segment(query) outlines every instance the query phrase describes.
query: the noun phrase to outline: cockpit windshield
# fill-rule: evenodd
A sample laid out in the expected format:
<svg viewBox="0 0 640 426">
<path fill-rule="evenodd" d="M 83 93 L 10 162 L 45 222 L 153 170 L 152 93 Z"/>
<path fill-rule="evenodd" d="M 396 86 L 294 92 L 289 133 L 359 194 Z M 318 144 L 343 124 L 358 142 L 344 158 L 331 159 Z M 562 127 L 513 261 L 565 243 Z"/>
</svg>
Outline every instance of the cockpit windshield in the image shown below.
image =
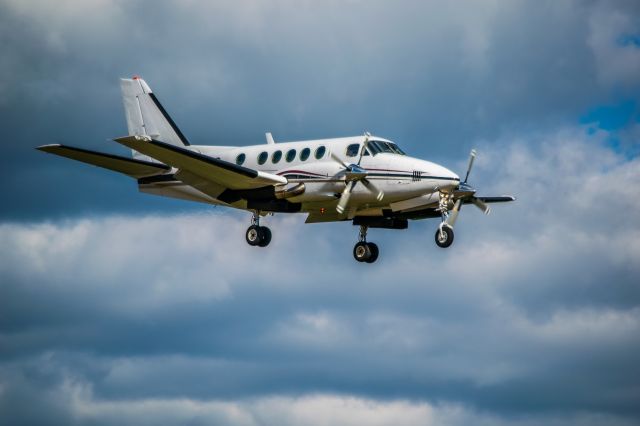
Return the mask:
<svg viewBox="0 0 640 426">
<path fill-rule="evenodd" d="M 395 143 L 373 140 L 372 140 L 367 143 L 367 148 L 371 154 L 375 156 L 379 153 L 389 153 L 401 155 L 406 155 Z"/>
</svg>

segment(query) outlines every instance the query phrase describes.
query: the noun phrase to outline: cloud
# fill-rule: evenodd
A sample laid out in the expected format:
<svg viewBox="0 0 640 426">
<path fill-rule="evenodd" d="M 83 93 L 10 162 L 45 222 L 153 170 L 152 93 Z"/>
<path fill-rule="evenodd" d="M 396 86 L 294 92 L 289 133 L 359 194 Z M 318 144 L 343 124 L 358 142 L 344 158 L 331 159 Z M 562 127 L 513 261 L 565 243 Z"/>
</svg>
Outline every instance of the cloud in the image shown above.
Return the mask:
<svg viewBox="0 0 640 426">
<path fill-rule="evenodd" d="M 640 347 L 640 225 L 637 93 L 637 6 L 632 2 L 399 2 L 179 2 L 62 1 L 58 2 L 0 0 L 0 39 L 4 48 L 0 71 L 0 114 L 3 118 L 0 244 L 0 411 L 10 424 L 117 424 L 127 423 L 316 424 L 636 424 L 639 416 L 637 354 Z M 456 226 L 456 243 L 443 251 L 432 242 L 437 221 L 412 222 L 407 232 L 372 230 L 368 236 L 382 247 L 378 263 L 361 266 L 350 257 L 358 230 L 348 223 L 304 225 L 301 215 L 267 217 L 275 237 L 268 249 L 251 248 L 243 241 L 248 214 L 140 195 L 129 179 L 33 151 L 35 145 L 59 142 L 127 155 L 105 139 L 125 133 L 116 77 L 143 74 L 192 143 L 262 144 L 264 131 L 273 131 L 277 140 L 340 136 L 369 130 L 397 141 L 409 153 L 463 172 L 471 145 L 480 151 L 470 182 L 484 195 L 515 194 L 518 202 L 497 206 L 488 218 L 466 205 Z M 604 106 L 625 106 L 626 119 L 611 110 L 621 127 L 597 123 Z"/>
<path fill-rule="evenodd" d="M 400 5 L 380 2 L 287 2 L 172 2 L 66 1 L 57 3 L 0 1 L 4 53 L 0 71 L 0 112 L 4 119 L 2 192 L 12 200 L 0 212 L 6 219 L 80 216 L 84 214 L 150 212 L 165 206 L 175 212 L 185 208 L 179 204 L 139 198 L 115 177 L 33 151 L 38 144 L 61 142 L 99 150 L 127 154 L 108 140 L 125 132 L 117 77 L 143 74 L 192 143 L 232 145 L 262 143 L 264 132 L 272 131 L 278 141 L 360 134 L 365 130 L 396 140 L 411 154 L 438 160 L 449 159 L 468 149 L 475 138 L 498 139 L 502 133 L 554 128 L 576 120 L 592 107 L 634 95 L 637 46 L 618 42 L 619 37 L 632 35 L 637 11 L 631 1 L 610 6 L 609 2 L 474 2 L 405 1 Z M 50 182 L 47 192 L 40 189 L 44 180 Z M 17 181 L 24 191 L 14 190 Z"/>
<path fill-rule="evenodd" d="M 518 202 L 498 207 L 486 218 L 469 205 L 461 213 L 454 246 L 444 251 L 434 246 L 435 221 L 413 222 L 408 232 L 371 231 L 370 238 L 381 245 L 381 259 L 365 268 L 350 259 L 356 231 L 350 224 L 304 225 L 300 216 L 276 216 L 265 220 L 275 234 L 269 249 L 250 248 L 242 239 L 248 216 L 230 213 L 109 216 L 50 222 L 0 224 L 0 311 L 2 359 L 0 404 L 8 405 L 33 392 L 45 407 L 55 407 L 80 422 L 100 418 L 104 425 L 146 415 L 147 410 L 170 410 L 166 417 L 176 424 L 188 419 L 235 424 L 294 423 L 311 418 L 319 422 L 356 422 L 375 417 L 382 425 L 402 411 L 407 423 L 465 424 L 474 415 L 488 424 L 541 421 L 597 423 L 604 420 L 624 424 L 637 417 L 637 364 L 633 356 L 640 348 L 639 228 L 636 219 L 640 211 L 633 189 L 640 183 L 638 159 L 630 159 L 607 146 L 607 133 L 588 133 L 585 128 L 575 127 L 511 138 L 507 149 L 504 141 L 479 141 L 480 155 L 471 182 L 487 194 L 515 193 Z M 610 222 L 610 211 L 626 212 Z"/>
</svg>

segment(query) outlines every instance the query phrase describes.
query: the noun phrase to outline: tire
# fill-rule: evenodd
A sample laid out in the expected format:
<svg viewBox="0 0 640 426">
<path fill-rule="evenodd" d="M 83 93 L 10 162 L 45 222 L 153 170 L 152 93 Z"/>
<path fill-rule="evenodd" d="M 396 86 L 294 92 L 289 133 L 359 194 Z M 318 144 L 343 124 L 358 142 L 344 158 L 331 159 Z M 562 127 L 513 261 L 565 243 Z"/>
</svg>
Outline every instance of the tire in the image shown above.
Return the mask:
<svg viewBox="0 0 640 426">
<path fill-rule="evenodd" d="M 374 263 L 378 258 L 379 254 L 379 250 L 378 246 L 374 243 L 368 243 L 368 246 L 371 253 L 371 256 L 365 261 L 368 263 Z"/>
<path fill-rule="evenodd" d="M 448 226 L 442 226 L 443 235 L 440 234 L 440 229 L 437 230 L 435 234 L 435 241 L 438 246 L 442 248 L 446 248 L 450 246 L 453 242 L 454 238 L 454 234 L 452 229 Z"/>
<path fill-rule="evenodd" d="M 247 229 L 246 234 L 246 240 L 248 244 L 252 246 L 256 246 L 260 244 L 262 239 L 262 232 L 260 232 L 260 228 L 256 225 L 252 225 Z"/>
<path fill-rule="evenodd" d="M 272 237 L 272 233 L 268 227 L 261 227 L 259 228 L 260 238 L 260 242 L 257 246 L 264 247 L 268 246 L 271 241 Z"/>
<path fill-rule="evenodd" d="M 365 242 L 358 242 L 354 247 L 353 251 L 353 255 L 355 259 L 359 262 L 366 262 L 371 256 L 371 251 L 369 245 Z"/>
</svg>

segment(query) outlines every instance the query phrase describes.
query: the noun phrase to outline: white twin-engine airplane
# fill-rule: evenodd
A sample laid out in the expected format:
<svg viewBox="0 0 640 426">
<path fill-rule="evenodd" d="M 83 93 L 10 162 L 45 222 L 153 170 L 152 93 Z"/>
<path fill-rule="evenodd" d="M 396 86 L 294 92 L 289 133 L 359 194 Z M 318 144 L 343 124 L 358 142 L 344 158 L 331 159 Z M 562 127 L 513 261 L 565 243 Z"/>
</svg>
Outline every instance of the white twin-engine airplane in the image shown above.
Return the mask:
<svg viewBox="0 0 640 426">
<path fill-rule="evenodd" d="M 359 239 L 352 253 L 358 262 L 374 263 L 379 253 L 377 245 L 367 241 L 367 229 L 372 228 L 407 229 L 409 220 L 440 217 L 442 221 L 435 234 L 435 242 L 440 247 L 450 247 L 454 237 L 453 228 L 462 205 L 472 203 L 485 213 L 489 213 L 489 203 L 515 201 L 513 196 L 477 197 L 474 188 L 466 183 L 476 155 L 472 150 L 464 181 L 450 170 L 434 163 L 407 156 L 394 142 L 367 133 L 362 136 L 280 143 L 276 144 L 270 133 L 266 134 L 267 144 L 239 147 L 191 145 L 168 114 L 144 80 L 136 77 L 120 80 L 128 128 L 128 136 L 113 139 L 132 150 L 132 159 L 58 144 L 41 146 L 36 149 L 122 173 L 136 179 L 141 192 L 182 199 L 232 207 L 253 212 L 251 225 L 246 232 L 246 241 L 253 246 L 266 247 L 271 240 L 271 230 L 259 224 L 261 216 L 276 213 L 308 213 L 306 223 L 349 221 L 360 226 Z"/>
</svg>

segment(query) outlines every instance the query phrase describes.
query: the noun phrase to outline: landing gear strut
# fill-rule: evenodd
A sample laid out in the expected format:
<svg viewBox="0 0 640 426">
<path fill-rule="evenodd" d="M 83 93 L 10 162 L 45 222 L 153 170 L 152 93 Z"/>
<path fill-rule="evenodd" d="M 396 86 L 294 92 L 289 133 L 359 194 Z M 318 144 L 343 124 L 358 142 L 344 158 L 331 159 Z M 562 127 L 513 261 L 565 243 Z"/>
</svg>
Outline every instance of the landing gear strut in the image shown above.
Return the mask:
<svg viewBox="0 0 640 426">
<path fill-rule="evenodd" d="M 453 204 L 451 193 L 440 192 L 439 207 L 442 217 L 441 223 L 435 234 L 435 241 L 438 246 L 442 248 L 448 248 L 453 242 L 454 238 L 453 225 L 460 207 L 460 201 L 458 200 L 454 206 L 453 213 L 449 212 L 450 205 Z"/>
<path fill-rule="evenodd" d="M 375 243 L 367 242 L 366 239 L 368 228 L 367 226 L 361 225 L 359 235 L 359 242 L 354 246 L 353 253 L 354 259 L 360 262 L 372 263 L 376 261 L 379 255 L 379 251 L 378 247 Z"/>
<path fill-rule="evenodd" d="M 252 225 L 247 229 L 246 234 L 246 240 L 249 245 L 253 246 L 266 247 L 270 243 L 272 235 L 270 229 L 259 224 L 260 216 L 258 211 L 254 211 L 252 218 Z"/>
</svg>

